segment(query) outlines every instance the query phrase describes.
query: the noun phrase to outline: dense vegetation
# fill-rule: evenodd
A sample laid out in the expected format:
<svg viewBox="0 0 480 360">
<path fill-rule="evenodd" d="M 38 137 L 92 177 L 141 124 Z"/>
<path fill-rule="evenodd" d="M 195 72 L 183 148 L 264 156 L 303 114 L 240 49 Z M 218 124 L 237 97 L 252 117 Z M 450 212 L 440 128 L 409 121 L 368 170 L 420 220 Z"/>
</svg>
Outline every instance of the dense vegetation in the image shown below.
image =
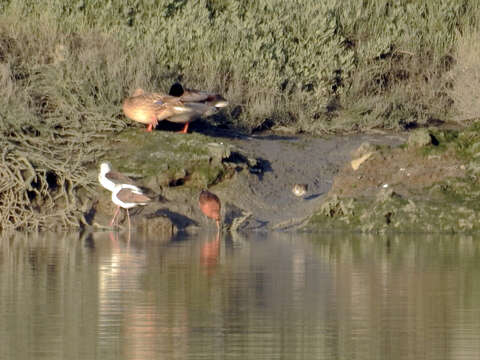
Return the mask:
<svg viewBox="0 0 480 360">
<path fill-rule="evenodd" d="M 86 172 L 87 167 L 101 157 L 105 148 L 102 139 L 110 133 L 119 131 L 130 124 L 121 114 L 120 105 L 123 97 L 137 87 L 166 91 L 173 81 L 180 80 L 190 87 L 214 90 L 223 93 L 232 104 L 223 120 L 230 125 L 249 130 L 268 125 L 286 125 L 311 133 L 360 130 L 377 127 L 399 129 L 440 120 L 478 117 L 480 107 L 476 90 L 480 81 L 480 52 L 477 32 L 480 14 L 480 2 L 473 0 L 348 0 L 298 0 L 292 1 L 272 0 L 244 1 L 224 0 L 120 0 L 98 1 L 44 0 L 1 0 L 0 5 L 0 144 L 3 153 L 0 168 L 0 202 L 2 227 L 42 227 L 43 217 L 61 216 L 65 224 L 75 223 L 79 209 L 74 195 L 79 188 L 88 189 L 93 180 Z"/>
</svg>

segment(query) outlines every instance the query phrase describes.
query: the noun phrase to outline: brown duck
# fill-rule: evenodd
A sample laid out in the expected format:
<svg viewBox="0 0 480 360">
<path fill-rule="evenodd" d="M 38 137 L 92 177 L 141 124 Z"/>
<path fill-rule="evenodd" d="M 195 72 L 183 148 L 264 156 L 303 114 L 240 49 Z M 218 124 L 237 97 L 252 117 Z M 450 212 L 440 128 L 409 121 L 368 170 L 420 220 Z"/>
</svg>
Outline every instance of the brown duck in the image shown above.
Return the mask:
<svg viewBox="0 0 480 360">
<path fill-rule="evenodd" d="M 127 117 L 135 121 L 149 125 L 146 130 L 149 132 L 157 125 L 158 121 L 167 120 L 172 122 L 186 124 L 181 132 L 186 133 L 190 122 L 204 115 L 209 116 L 216 112 L 215 107 L 202 103 L 187 103 L 176 97 L 159 93 L 147 93 L 141 89 L 137 89 L 132 96 L 125 99 L 122 107 L 124 112 Z"/>
<path fill-rule="evenodd" d="M 171 87 L 169 93 L 170 96 L 177 97 L 183 102 L 196 103 L 200 103 L 204 104 L 218 108 L 226 107 L 228 105 L 228 101 L 219 94 L 203 91 L 192 89 L 188 89 L 183 87 L 180 83 L 176 82 Z"/>
</svg>

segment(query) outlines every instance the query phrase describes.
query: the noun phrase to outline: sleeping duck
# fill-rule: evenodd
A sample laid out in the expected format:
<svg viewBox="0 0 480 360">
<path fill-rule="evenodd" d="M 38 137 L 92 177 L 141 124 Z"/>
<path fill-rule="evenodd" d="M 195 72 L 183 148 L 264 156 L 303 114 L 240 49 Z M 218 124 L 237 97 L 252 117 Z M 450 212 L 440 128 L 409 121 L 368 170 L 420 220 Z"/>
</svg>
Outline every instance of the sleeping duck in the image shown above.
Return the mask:
<svg viewBox="0 0 480 360">
<path fill-rule="evenodd" d="M 177 123 L 186 124 L 180 133 L 186 133 L 190 122 L 202 116 L 210 116 L 216 112 L 216 108 L 205 103 L 197 102 L 185 102 L 180 98 L 175 96 L 167 95 L 160 93 L 147 93 L 142 89 L 137 89 L 132 95 L 124 100 L 122 108 L 127 117 L 133 120 L 147 125 L 147 132 L 152 131 L 159 121 L 166 120 Z"/>
</svg>

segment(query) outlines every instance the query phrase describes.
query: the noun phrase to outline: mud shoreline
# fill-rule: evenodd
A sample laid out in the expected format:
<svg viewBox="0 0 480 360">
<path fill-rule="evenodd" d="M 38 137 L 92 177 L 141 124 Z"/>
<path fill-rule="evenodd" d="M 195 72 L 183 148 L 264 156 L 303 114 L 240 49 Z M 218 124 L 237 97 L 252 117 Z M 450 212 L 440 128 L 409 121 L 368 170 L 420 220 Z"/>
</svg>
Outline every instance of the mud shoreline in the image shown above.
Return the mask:
<svg viewBox="0 0 480 360">
<path fill-rule="evenodd" d="M 137 207 L 130 212 L 133 226 L 139 231 L 170 236 L 181 233 L 193 233 L 205 227 L 215 227 L 214 223 L 203 216 L 198 207 L 198 196 L 201 190 L 206 188 L 218 195 L 222 203 L 223 230 L 234 232 L 267 231 L 326 231 L 334 230 L 376 233 L 392 232 L 433 232 L 448 233 L 480 231 L 479 203 L 480 189 L 480 133 L 478 125 L 473 124 L 467 128 L 420 128 L 409 132 L 395 133 L 381 131 L 351 135 L 320 137 L 308 136 L 287 131 L 269 131 L 248 135 L 198 121 L 192 124 L 192 131 L 188 134 L 177 134 L 173 129 L 160 129 L 148 134 L 143 128 L 132 126 L 105 141 L 104 156 L 93 160 L 83 179 L 91 185 L 73 193 L 75 201 L 68 204 L 78 215 L 78 227 L 91 231 L 112 230 L 108 225 L 115 208 L 111 200 L 111 193 L 101 187 L 97 180 L 99 163 L 109 160 L 115 169 L 134 179 L 154 201 L 144 207 Z M 52 216 L 44 230 L 66 230 L 56 217 Z M 296 183 L 308 185 L 308 191 L 303 196 L 295 196 L 291 190 Z M 120 220 L 120 230 L 126 229 L 125 211 Z M 56 206 L 60 215 L 64 205 L 60 202 Z M 57 185 L 57 191 L 64 190 Z"/>
<path fill-rule="evenodd" d="M 201 128 L 193 126 L 194 133 L 184 135 L 156 130 L 155 135 L 162 138 L 157 141 L 165 142 L 165 137 L 184 142 L 194 141 L 198 146 L 208 148 L 206 160 L 211 168 L 224 167 L 220 170 L 215 170 L 219 177 L 210 183 L 206 180 L 198 181 L 197 170 L 177 169 L 176 174 L 180 173 L 180 178 L 164 179 L 158 173 L 162 167 L 151 162 L 139 163 L 138 158 L 147 158 L 152 156 L 153 143 L 136 141 L 136 145 L 144 148 L 136 150 L 140 155 L 144 149 L 147 154 L 122 162 L 113 162 L 123 171 L 137 179 L 141 185 L 157 197 L 158 201 L 137 212 L 134 217 L 136 225 L 148 231 L 176 232 L 180 231 L 191 232 L 201 227 L 212 225 L 200 214 L 196 201 L 200 188 L 207 187 L 222 199 L 222 211 L 225 230 L 244 231 L 290 230 L 297 229 L 319 210 L 334 182 L 336 175 L 350 160 L 355 149 L 366 143 L 376 147 L 397 146 L 405 141 L 405 137 L 399 134 L 383 133 L 344 136 L 316 137 L 270 132 L 252 135 L 245 135 L 211 127 Z M 95 205 L 89 223 L 97 228 L 108 223 L 108 217 L 113 208 L 107 192 L 98 186 L 98 198 L 92 200 Z M 308 183 L 308 192 L 302 197 L 295 196 L 291 189 L 295 183 Z M 132 129 L 133 136 L 151 141 L 150 134 L 145 134 L 139 129 Z M 151 172 L 158 172 L 153 177 Z M 179 157 L 175 154 L 169 158 Z M 125 137 L 131 142 L 131 137 Z"/>
<path fill-rule="evenodd" d="M 141 140 L 138 144 L 145 147 L 147 154 L 139 157 L 148 159 L 142 165 L 132 164 L 128 165 L 141 170 L 137 176 L 141 184 L 158 197 L 159 201 L 140 211 L 135 217 L 137 224 L 146 231 L 160 231 L 170 233 L 193 232 L 203 227 L 215 225 L 202 216 L 197 205 L 198 194 L 202 188 L 208 188 L 219 196 L 222 202 L 222 213 L 225 231 L 312 231 L 341 230 L 380 233 L 392 231 L 401 232 L 463 233 L 480 231 L 479 205 L 477 199 L 480 194 L 480 133 L 475 124 L 467 128 L 457 129 L 422 128 L 402 133 L 377 132 L 344 136 L 316 137 L 277 132 L 267 132 L 247 136 L 222 129 L 198 125 L 186 136 L 159 130 L 151 138 L 137 129 L 128 130 Z M 174 148 L 188 150 L 184 155 L 185 159 L 197 158 L 193 163 L 188 161 L 173 172 L 177 177 L 165 179 L 159 168 L 159 164 L 149 160 L 151 148 L 166 142 L 166 137 L 173 142 L 163 150 L 164 159 L 181 159 L 179 153 L 170 153 Z M 91 223 L 94 227 L 106 223 L 112 211 L 111 202 L 104 190 L 98 188 L 99 196 Z M 295 183 L 308 183 L 308 192 L 301 198 L 291 192 Z M 164 168 L 172 169 L 172 163 Z M 199 166 L 202 160 L 206 165 Z"/>
</svg>

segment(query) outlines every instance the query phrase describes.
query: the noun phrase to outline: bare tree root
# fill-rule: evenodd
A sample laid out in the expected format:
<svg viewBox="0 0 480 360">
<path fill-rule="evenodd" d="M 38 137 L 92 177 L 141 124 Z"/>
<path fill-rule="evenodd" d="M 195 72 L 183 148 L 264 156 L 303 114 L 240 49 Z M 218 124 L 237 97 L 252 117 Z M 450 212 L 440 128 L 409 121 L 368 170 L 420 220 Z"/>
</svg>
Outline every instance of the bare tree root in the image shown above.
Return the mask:
<svg viewBox="0 0 480 360">
<path fill-rule="evenodd" d="M 93 142 L 94 134 L 86 132 L 70 137 L 62 137 L 61 141 L 19 134 L 13 138 L 0 140 L 1 155 L 0 168 L 0 230 L 28 230 L 65 229 L 78 228 L 85 222 L 79 196 L 79 192 L 86 194 L 93 192 L 93 187 L 96 181 L 95 176 L 89 175 L 86 170 L 86 165 L 102 154 L 104 150 L 100 143 Z"/>
</svg>

